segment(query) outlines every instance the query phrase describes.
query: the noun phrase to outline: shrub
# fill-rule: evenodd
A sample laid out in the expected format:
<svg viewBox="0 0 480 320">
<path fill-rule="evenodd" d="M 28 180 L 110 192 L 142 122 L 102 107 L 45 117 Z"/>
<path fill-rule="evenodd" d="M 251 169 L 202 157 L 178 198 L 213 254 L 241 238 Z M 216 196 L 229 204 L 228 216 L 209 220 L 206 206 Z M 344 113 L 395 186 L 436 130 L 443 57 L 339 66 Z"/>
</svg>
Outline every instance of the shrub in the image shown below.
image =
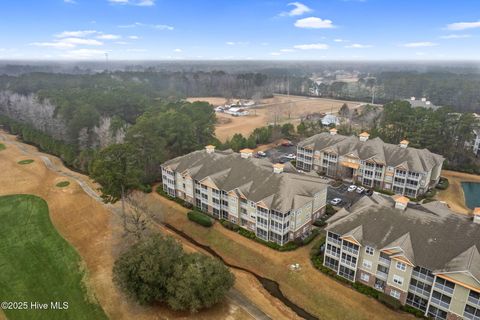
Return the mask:
<svg viewBox="0 0 480 320">
<path fill-rule="evenodd" d="M 205 227 L 211 227 L 213 224 L 212 220 L 206 215 L 205 214 L 198 211 L 193 211 L 188 212 L 187 217 L 188 215 L 188 219 L 201 225 Z"/>
<path fill-rule="evenodd" d="M 383 293 L 380 293 L 378 297 L 378 300 L 387 306 L 395 310 L 399 310 L 402 306 L 399 300 L 396 299 L 390 296 Z"/>
<path fill-rule="evenodd" d="M 0 143 L 0 151 L 4 150 L 5 148 L 6 150 L 6 146 L 2 143 Z"/>
<path fill-rule="evenodd" d="M 361 293 L 372 297 L 378 299 L 379 297 L 380 292 L 370 287 L 357 282 L 356 282 L 352 284 L 352 287 L 356 290 Z"/>
<path fill-rule="evenodd" d="M 306 245 L 313 241 L 320 232 L 320 230 L 318 229 L 313 229 L 310 234 L 310 235 L 303 239 L 302 244 L 302 245 Z"/>
<path fill-rule="evenodd" d="M 238 225 L 226 220 L 221 220 L 221 224 L 226 228 L 232 231 L 239 232 L 237 231 L 241 228 Z"/>
<path fill-rule="evenodd" d="M 406 305 L 401 307 L 402 310 L 408 313 L 415 315 L 415 317 L 424 319 L 428 319 L 424 316 L 424 312 L 413 307 Z"/>
<path fill-rule="evenodd" d="M 427 198 L 433 198 L 435 196 L 436 192 L 436 190 L 435 189 L 432 189 L 428 190 L 426 193 L 425 191 L 424 197 Z"/>
<path fill-rule="evenodd" d="M 149 184 L 145 185 L 140 185 L 139 188 L 142 192 L 147 193 L 151 193 L 152 191 L 152 186 Z"/>
<path fill-rule="evenodd" d="M 323 227 L 327 224 L 325 220 L 321 219 L 318 219 L 314 221 L 313 225 L 321 228 L 322 227 Z"/>
<path fill-rule="evenodd" d="M 35 161 L 31 159 L 27 159 L 25 160 L 18 161 L 18 164 L 24 165 L 33 163 Z"/>
<path fill-rule="evenodd" d="M 387 195 L 390 195 L 391 196 L 395 194 L 393 191 L 380 189 L 381 188 L 374 188 L 374 191 L 377 192 Z"/>
<path fill-rule="evenodd" d="M 66 187 L 71 183 L 68 181 L 62 181 L 56 184 L 56 186 L 60 188 Z"/>
<path fill-rule="evenodd" d="M 337 211 L 331 204 L 327 204 L 326 207 L 325 215 L 330 216 L 336 213 Z"/>
<path fill-rule="evenodd" d="M 442 190 L 446 190 L 448 188 L 449 184 L 449 180 L 447 178 L 441 177 L 440 178 L 439 182 L 436 187 L 436 188 Z"/>
</svg>

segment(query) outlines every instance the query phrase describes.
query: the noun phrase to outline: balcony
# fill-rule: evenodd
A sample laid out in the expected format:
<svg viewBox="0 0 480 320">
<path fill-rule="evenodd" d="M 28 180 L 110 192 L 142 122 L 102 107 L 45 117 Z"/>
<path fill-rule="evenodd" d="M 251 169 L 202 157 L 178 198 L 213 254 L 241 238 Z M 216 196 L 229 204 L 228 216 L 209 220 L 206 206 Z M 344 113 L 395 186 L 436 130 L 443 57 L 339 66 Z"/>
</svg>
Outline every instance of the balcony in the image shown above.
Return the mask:
<svg viewBox="0 0 480 320">
<path fill-rule="evenodd" d="M 390 259 L 382 258 L 384 257 L 379 257 L 378 263 L 379 262 L 381 264 L 388 266 L 390 266 Z"/>
<path fill-rule="evenodd" d="M 435 283 L 434 286 L 437 289 L 444 293 L 446 293 L 452 295 L 454 291 L 454 289 L 446 286 L 439 283 Z"/>
<path fill-rule="evenodd" d="M 376 273 L 376 277 L 383 280 L 387 280 L 388 276 L 388 274 L 384 272 L 380 271 L 377 271 Z"/>
<path fill-rule="evenodd" d="M 334 239 L 330 237 L 328 238 L 328 242 L 329 242 L 335 245 L 340 246 L 342 245 L 342 241 L 337 239 Z"/>
<path fill-rule="evenodd" d="M 332 250 L 326 249 L 326 254 L 336 257 L 340 257 L 340 254 Z"/>
<path fill-rule="evenodd" d="M 443 308 L 447 310 L 449 309 L 449 307 L 450 303 L 448 303 L 439 299 L 432 297 L 431 299 L 431 303 L 435 305 Z"/>
<path fill-rule="evenodd" d="M 352 254 L 354 255 L 358 255 L 359 251 L 355 249 L 348 247 L 344 245 L 342 246 L 342 250 Z"/>
<path fill-rule="evenodd" d="M 414 270 L 413 272 L 412 270 L 412 277 L 418 280 L 421 280 L 427 283 L 428 284 L 433 284 L 433 277 L 426 274 L 422 273 L 419 272 Z"/>
<path fill-rule="evenodd" d="M 418 295 L 426 299 L 428 299 L 430 294 L 430 292 L 423 289 L 410 284 L 409 289 L 409 291 Z"/>
<path fill-rule="evenodd" d="M 395 176 L 398 177 L 406 178 L 404 177 L 408 176 L 404 173 L 395 172 Z"/>
<path fill-rule="evenodd" d="M 468 302 L 473 306 L 477 308 L 480 308 L 480 299 L 479 299 L 469 296 L 468 298 Z"/>
<path fill-rule="evenodd" d="M 347 266 L 349 266 L 353 268 L 356 268 L 356 263 L 355 263 L 351 261 L 349 261 L 345 259 L 341 259 L 341 263 Z"/>
</svg>

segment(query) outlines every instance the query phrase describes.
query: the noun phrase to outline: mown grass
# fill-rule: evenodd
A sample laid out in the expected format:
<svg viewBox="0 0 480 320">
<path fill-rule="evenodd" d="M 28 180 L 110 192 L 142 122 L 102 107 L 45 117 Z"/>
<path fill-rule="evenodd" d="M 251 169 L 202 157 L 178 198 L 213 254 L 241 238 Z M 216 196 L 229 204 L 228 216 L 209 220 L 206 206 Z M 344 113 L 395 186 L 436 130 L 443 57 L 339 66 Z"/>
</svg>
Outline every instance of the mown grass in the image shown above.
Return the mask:
<svg viewBox="0 0 480 320">
<path fill-rule="evenodd" d="M 56 187 L 57 187 L 61 188 L 66 187 L 70 185 L 70 182 L 68 181 L 62 181 L 58 183 L 57 182 Z"/>
<path fill-rule="evenodd" d="M 56 230 L 50 220 L 47 205 L 43 199 L 30 195 L 0 196 L 0 238 L 0 301 L 33 302 L 48 303 L 49 310 L 2 310 L 8 319 L 107 319 L 100 306 L 91 300 L 84 285 L 85 274 L 81 267 L 82 263 L 80 256 Z M 50 309 L 50 302 L 68 302 L 68 309 L 62 310 L 54 310 Z"/>
<path fill-rule="evenodd" d="M 18 161 L 18 164 L 24 165 L 33 163 L 35 161 L 32 159 L 26 159 L 24 160 Z"/>
</svg>

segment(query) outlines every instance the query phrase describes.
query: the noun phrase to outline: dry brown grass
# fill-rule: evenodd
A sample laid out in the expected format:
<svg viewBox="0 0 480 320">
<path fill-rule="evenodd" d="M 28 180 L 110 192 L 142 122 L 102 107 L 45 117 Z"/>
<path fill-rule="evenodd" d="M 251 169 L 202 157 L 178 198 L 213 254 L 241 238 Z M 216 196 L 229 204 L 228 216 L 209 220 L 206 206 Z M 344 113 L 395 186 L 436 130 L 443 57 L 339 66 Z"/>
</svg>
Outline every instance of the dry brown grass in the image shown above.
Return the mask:
<svg viewBox="0 0 480 320">
<path fill-rule="evenodd" d="M 223 142 L 231 138 L 236 133 L 240 133 L 247 137 L 255 128 L 262 127 L 274 122 L 276 118 L 278 123 L 292 123 L 296 125 L 300 122 L 300 118 L 312 113 L 337 113 L 343 104 L 346 102 L 350 109 L 356 108 L 362 103 L 358 102 L 354 102 L 320 98 L 314 98 L 295 96 L 275 95 L 273 98 L 263 99 L 261 105 L 257 108 L 250 110 L 251 115 L 242 117 L 235 117 L 227 114 L 217 113 L 218 123 L 216 127 L 216 136 Z M 202 97 L 200 98 L 189 98 L 188 101 L 206 101 L 216 106 L 225 104 L 225 98 Z"/>
<path fill-rule="evenodd" d="M 442 176 L 449 179 L 449 186 L 446 190 L 442 190 L 437 193 L 436 199 L 447 202 L 452 210 L 460 213 L 467 214 L 473 211 L 467 207 L 465 203 L 465 198 L 461 182 L 480 182 L 480 176 L 472 174 L 446 170 L 442 170 Z"/>
<path fill-rule="evenodd" d="M 12 136 L 1 133 L 6 139 L 7 148 L 0 153 L 0 160 L 2 171 L 0 178 L 0 195 L 17 194 L 32 194 L 41 197 L 47 201 L 52 222 L 62 236 L 77 250 L 84 261 L 88 271 L 87 286 L 111 319 L 222 319 L 241 320 L 252 319 L 244 310 L 228 300 L 207 311 L 200 312 L 194 315 L 173 312 L 163 306 L 147 307 L 141 307 L 126 298 L 113 284 L 111 272 L 115 257 L 118 253 L 118 243 L 123 241 L 117 229 L 118 224 L 110 211 L 102 204 L 88 196 L 78 184 L 70 178 L 71 184 L 63 189 L 55 186 L 59 181 L 66 180 L 62 176 L 47 169 L 39 155 L 28 155 L 34 162 L 28 165 L 18 165 L 18 161 L 26 157 L 17 147 L 9 142 L 16 139 Z M 86 177 L 62 167 L 62 171 L 79 176 L 90 185 L 95 186 L 93 182 Z M 61 165 L 60 159 L 43 154 L 52 160 L 56 165 Z M 37 152 L 34 147 L 22 144 L 23 147 L 32 152 Z M 3 315 L 0 311 L 0 320 Z"/>
</svg>

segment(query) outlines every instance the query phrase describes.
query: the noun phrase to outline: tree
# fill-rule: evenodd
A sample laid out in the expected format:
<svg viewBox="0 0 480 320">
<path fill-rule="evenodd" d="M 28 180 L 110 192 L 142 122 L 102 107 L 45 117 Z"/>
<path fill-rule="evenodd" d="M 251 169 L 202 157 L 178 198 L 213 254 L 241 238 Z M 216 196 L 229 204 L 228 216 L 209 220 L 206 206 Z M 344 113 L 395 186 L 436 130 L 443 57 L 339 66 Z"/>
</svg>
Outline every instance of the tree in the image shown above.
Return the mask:
<svg viewBox="0 0 480 320">
<path fill-rule="evenodd" d="M 297 133 L 302 136 L 306 136 L 306 132 L 307 130 L 305 123 L 302 121 L 297 127 Z"/>
<path fill-rule="evenodd" d="M 189 310 L 193 312 L 203 308 L 208 308 L 222 300 L 225 295 L 234 283 L 234 276 L 223 263 L 216 259 L 198 253 L 194 253 L 185 257 L 183 263 L 176 265 L 174 274 L 169 280 L 167 286 L 168 293 L 167 303 L 175 310 Z"/>
<path fill-rule="evenodd" d="M 122 211 L 124 227 L 126 227 L 125 198 L 129 190 L 139 186 L 142 173 L 139 169 L 139 165 L 137 155 L 130 144 L 114 144 L 100 151 L 93 163 L 91 173 L 92 178 L 101 185 L 102 198 L 108 203 L 113 203 L 119 200 L 122 202 Z"/>
<path fill-rule="evenodd" d="M 348 118 L 350 114 L 350 111 L 348 105 L 345 103 L 344 103 L 338 112 L 338 113 L 341 117 Z"/>
<path fill-rule="evenodd" d="M 281 128 L 281 132 L 284 137 L 288 138 L 292 137 L 295 131 L 295 128 L 293 124 L 289 123 L 285 123 Z"/>
<path fill-rule="evenodd" d="M 116 260 L 113 269 L 113 281 L 119 287 L 129 296 L 138 302 L 143 305 L 152 303 L 156 301 L 162 302 L 168 297 L 167 292 L 167 285 L 174 272 L 177 265 L 183 259 L 184 255 L 183 250 L 179 243 L 170 237 L 164 237 L 160 235 L 155 235 L 140 241 L 131 247 Z"/>
</svg>

